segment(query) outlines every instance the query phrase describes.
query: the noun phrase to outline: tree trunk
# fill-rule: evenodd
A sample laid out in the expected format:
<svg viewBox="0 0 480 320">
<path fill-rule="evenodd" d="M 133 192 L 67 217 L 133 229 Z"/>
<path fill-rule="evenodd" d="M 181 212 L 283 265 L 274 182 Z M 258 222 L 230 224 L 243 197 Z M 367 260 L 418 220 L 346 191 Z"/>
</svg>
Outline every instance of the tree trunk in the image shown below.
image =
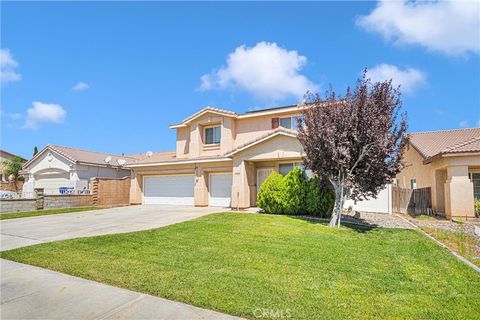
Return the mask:
<svg viewBox="0 0 480 320">
<path fill-rule="evenodd" d="M 335 202 L 334 207 L 329 225 L 331 227 L 336 227 L 334 226 L 340 227 L 341 216 L 343 209 L 344 199 L 344 191 L 343 182 L 332 182 L 335 192 Z"/>
</svg>

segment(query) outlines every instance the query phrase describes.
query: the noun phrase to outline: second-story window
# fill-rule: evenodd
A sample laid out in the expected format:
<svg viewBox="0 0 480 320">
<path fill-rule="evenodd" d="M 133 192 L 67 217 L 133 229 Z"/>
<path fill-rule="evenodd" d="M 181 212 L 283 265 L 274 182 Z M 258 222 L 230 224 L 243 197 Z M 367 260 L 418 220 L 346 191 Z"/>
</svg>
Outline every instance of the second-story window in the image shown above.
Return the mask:
<svg viewBox="0 0 480 320">
<path fill-rule="evenodd" d="M 290 129 L 297 130 L 298 119 L 301 118 L 303 119 L 303 116 L 299 115 L 300 116 L 293 116 L 282 118 L 280 118 L 280 126 L 284 128 Z"/>
<path fill-rule="evenodd" d="M 220 126 L 217 126 L 213 127 L 206 127 L 205 130 L 205 144 L 209 145 L 214 144 L 220 144 L 221 134 L 221 128 Z"/>
</svg>

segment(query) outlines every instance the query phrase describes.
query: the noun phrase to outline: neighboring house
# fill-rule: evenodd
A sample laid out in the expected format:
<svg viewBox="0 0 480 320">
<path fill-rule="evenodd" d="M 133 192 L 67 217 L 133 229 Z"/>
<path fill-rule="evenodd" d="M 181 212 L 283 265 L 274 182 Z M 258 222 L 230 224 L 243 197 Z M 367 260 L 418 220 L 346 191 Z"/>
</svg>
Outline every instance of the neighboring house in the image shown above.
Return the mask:
<svg viewBox="0 0 480 320">
<path fill-rule="evenodd" d="M 0 168 L 1 182 L 8 182 L 8 175 L 5 171 L 3 167 L 3 162 L 6 160 L 10 160 L 16 157 L 20 158 L 23 162 L 26 162 L 27 160 L 21 157 L 6 151 L 0 149 Z"/>
<path fill-rule="evenodd" d="M 427 187 L 431 188 L 433 210 L 440 214 L 444 214 L 448 217 L 456 216 L 469 217 L 474 217 L 474 198 L 480 199 L 480 128 L 472 128 L 470 129 L 446 130 L 440 131 L 416 133 L 409 134 L 410 142 L 406 151 L 404 161 L 406 166 L 396 178 L 396 184 L 400 187 L 413 189 Z"/>
<path fill-rule="evenodd" d="M 93 177 L 120 178 L 130 176 L 130 170 L 125 168 L 126 164 L 135 160 L 130 156 L 122 156 L 77 149 L 73 148 L 53 145 L 48 145 L 30 160 L 24 164 L 22 173 L 25 177 L 25 182 L 23 188 L 23 192 L 33 192 L 35 188 L 44 188 L 46 193 L 54 194 L 73 191 L 78 192 L 89 188 L 89 180 Z"/>
<path fill-rule="evenodd" d="M 296 166 L 302 166 L 303 149 L 295 134 L 296 117 L 300 116 L 299 106 L 289 106 L 249 112 L 241 114 L 212 107 L 207 107 L 188 117 L 180 123 L 169 126 L 177 132 L 176 150 L 164 152 L 148 153 L 127 166 L 132 169 L 131 203 L 158 204 L 186 204 L 198 206 L 221 206 L 245 208 L 255 205 L 257 192 L 260 185 L 274 171 L 286 174 Z"/>
</svg>

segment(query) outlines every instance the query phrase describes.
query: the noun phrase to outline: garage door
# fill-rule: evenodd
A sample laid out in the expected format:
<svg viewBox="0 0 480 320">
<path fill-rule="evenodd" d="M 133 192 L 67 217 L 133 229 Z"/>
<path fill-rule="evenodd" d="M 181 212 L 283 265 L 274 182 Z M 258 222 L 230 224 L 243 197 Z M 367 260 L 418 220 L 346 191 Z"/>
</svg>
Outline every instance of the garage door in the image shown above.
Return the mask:
<svg viewBox="0 0 480 320">
<path fill-rule="evenodd" d="M 210 200 L 209 202 L 210 206 L 214 206 L 229 207 L 231 206 L 231 199 L 232 177 L 232 173 L 211 173 L 209 177 L 210 185 Z"/>
<path fill-rule="evenodd" d="M 70 187 L 71 183 L 69 177 L 69 173 L 62 173 L 58 174 L 47 174 L 39 175 L 35 176 L 35 181 L 34 188 L 44 188 L 45 193 L 50 194 L 54 193 L 58 193 L 60 187 Z"/>
<path fill-rule="evenodd" d="M 144 204 L 167 204 L 190 205 L 194 205 L 194 174 L 189 175 L 173 175 L 151 176 L 146 176 L 144 179 Z"/>
</svg>

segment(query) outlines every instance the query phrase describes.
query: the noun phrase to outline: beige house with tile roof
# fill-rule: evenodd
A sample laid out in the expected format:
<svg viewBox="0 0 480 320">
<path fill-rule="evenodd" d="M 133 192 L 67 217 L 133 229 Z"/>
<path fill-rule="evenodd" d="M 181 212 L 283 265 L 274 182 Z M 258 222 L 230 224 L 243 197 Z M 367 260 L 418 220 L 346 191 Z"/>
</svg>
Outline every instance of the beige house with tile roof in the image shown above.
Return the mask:
<svg viewBox="0 0 480 320">
<path fill-rule="evenodd" d="M 97 152 L 68 147 L 53 145 L 48 145 L 38 153 L 30 160 L 23 165 L 22 173 L 25 178 L 25 182 L 23 186 L 23 192 L 28 193 L 32 193 L 35 188 L 44 188 L 46 194 L 53 194 L 62 193 L 62 190 L 69 190 L 77 192 L 89 189 L 89 182 L 92 177 L 119 178 L 130 176 L 130 170 L 124 167 L 136 159 L 132 156 L 123 156 Z"/>
<path fill-rule="evenodd" d="M 432 202 L 433 210 L 448 217 L 460 216 L 465 217 L 474 217 L 474 198 L 480 199 L 480 127 L 468 129 L 448 130 L 429 132 L 413 133 L 409 135 L 410 142 L 406 152 L 404 161 L 406 166 L 397 177 L 397 184 L 404 188 L 415 188 L 430 187 L 432 192 Z"/>
<path fill-rule="evenodd" d="M 176 124 L 169 126 L 177 132 L 176 150 L 145 154 L 126 166 L 132 170 L 131 203 L 156 204 L 188 204 L 198 206 L 217 206 L 245 208 L 255 205 L 258 188 L 272 171 L 285 174 L 295 167 L 302 165 L 303 148 L 296 137 L 296 117 L 300 116 L 300 106 L 289 106 L 248 112 L 243 114 L 211 107 L 206 107 Z"/>
<path fill-rule="evenodd" d="M 17 157 L 21 159 L 23 161 L 21 162 L 26 162 L 27 160 L 22 157 L 16 155 L 12 153 L 0 149 L 0 181 L 3 182 L 8 182 L 9 178 L 7 173 L 5 171 L 3 164 L 5 160 L 11 160 Z"/>
</svg>

